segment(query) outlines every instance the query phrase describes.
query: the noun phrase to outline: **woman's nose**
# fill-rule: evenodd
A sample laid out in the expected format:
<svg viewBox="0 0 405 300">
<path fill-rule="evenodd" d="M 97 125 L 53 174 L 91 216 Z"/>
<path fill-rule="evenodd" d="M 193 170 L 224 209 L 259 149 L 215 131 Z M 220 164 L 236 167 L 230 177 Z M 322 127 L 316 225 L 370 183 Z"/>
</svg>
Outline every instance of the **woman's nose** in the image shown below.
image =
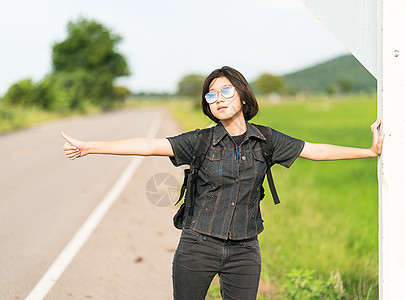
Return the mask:
<svg viewBox="0 0 405 300">
<path fill-rule="evenodd" d="M 219 103 L 220 102 L 224 102 L 225 100 L 225 99 L 222 94 L 223 93 L 218 93 L 217 100 L 215 101 Z"/>
</svg>

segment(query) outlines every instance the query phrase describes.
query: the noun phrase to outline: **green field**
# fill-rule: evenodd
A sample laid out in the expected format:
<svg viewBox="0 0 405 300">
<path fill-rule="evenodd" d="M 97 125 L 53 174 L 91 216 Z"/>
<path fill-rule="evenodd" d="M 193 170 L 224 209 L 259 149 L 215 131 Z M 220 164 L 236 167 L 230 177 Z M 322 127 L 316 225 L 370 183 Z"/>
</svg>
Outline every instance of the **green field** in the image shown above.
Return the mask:
<svg viewBox="0 0 405 300">
<path fill-rule="evenodd" d="M 332 273 L 343 281 L 343 288 L 334 282 L 336 290 L 340 288 L 342 299 L 378 299 L 378 226 L 377 159 L 368 159 L 348 161 L 315 162 L 299 158 L 289 170 L 275 165 L 273 172 L 281 204 L 274 207 L 269 191 L 262 203 L 265 231 L 259 235 L 262 252 L 262 277 L 260 289 L 260 299 L 340 299 L 335 296 L 315 296 L 316 285 L 325 287 Z M 376 120 L 376 96 L 354 96 L 342 98 L 320 98 L 301 101 L 288 100 L 275 104 L 261 102 L 259 114 L 251 122 L 268 125 L 282 132 L 309 142 L 329 143 L 349 146 L 370 147 L 371 139 L 370 125 Z M 185 131 L 206 126 L 209 122 L 200 111 L 190 109 L 189 104 L 172 105 L 173 114 L 179 119 Z M 210 300 L 219 297 L 218 287 L 214 283 L 210 290 Z M 291 286 L 296 284 L 296 296 L 288 293 L 287 285 Z M 306 272 L 312 271 L 311 276 L 299 279 Z M 297 276 L 291 279 L 286 275 L 293 271 Z M 303 285 L 307 281 L 314 284 L 315 288 Z"/>
</svg>

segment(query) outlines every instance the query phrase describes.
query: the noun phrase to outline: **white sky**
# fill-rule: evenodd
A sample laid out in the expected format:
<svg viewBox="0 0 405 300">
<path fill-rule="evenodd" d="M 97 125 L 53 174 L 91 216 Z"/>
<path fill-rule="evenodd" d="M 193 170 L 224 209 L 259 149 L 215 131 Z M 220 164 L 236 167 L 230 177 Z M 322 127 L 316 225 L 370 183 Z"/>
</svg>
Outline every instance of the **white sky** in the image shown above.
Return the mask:
<svg viewBox="0 0 405 300">
<path fill-rule="evenodd" d="M 264 72 L 282 75 L 345 54 L 349 53 L 324 27 L 299 0 L 148 0 L 117 0 L 113 1 L 97 0 L 75 0 L 65 1 L 47 0 L 1 0 L 0 8 L 0 95 L 5 93 L 12 83 L 25 78 L 31 78 L 37 81 L 43 78 L 51 69 L 51 47 L 53 43 L 63 41 L 67 36 L 66 27 L 68 21 L 76 21 L 79 16 L 95 19 L 122 36 L 123 40 L 117 49 L 126 56 L 132 75 L 119 81 L 135 92 L 146 91 L 162 91 L 175 92 L 180 77 L 189 73 L 197 73 L 206 75 L 216 68 L 225 65 L 232 66 L 240 71 L 251 81 Z"/>
</svg>

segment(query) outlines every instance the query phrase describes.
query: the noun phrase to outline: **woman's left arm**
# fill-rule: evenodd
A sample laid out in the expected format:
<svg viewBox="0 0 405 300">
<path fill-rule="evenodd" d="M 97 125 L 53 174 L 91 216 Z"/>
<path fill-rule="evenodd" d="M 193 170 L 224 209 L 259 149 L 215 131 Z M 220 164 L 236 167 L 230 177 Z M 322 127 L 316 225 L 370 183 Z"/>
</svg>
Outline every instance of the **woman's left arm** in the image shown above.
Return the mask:
<svg viewBox="0 0 405 300">
<path fill-rule="evenodd" d="M 381 121 L 378 117 L 376 121 L 370 126 L 373 136 L 372 145 L 369 149 L 361 148 L 346 147 L 327 144 L 323 144 L 311 143 L 306 142 L 302 151 L 299 157 L 317 161 L 334 160 L 351 159 L 366 158 L 375 157 L 381 154 L 382 150 L 382 146 L 385 135 L 380 135 L 378 128 L 381 123 Z"/>
</svg>

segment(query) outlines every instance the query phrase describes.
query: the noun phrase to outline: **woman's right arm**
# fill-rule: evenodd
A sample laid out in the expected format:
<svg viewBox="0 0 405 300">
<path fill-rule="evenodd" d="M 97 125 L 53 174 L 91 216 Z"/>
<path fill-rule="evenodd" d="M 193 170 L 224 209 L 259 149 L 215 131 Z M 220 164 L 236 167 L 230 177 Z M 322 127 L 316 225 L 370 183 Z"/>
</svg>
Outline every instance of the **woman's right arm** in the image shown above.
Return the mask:
<svg viewBox="0 0 405 300">
<path fill-rule="evenodd" d="M 67 157 L 72 160 L 90 154 L 104 154 L 127 155 L 136 155 L 149 156 L 153 155 L 158 156 L 173 156 L 174 154 L 170 143 L 168 139 L 162 138 L 158 139 L 154 138 L 137 137 L 111 141 L 98 141 L 86 142 L 72 138 L 62 132 L 62 136 L 66 141 L 63 148 Z"/>
</svg>

